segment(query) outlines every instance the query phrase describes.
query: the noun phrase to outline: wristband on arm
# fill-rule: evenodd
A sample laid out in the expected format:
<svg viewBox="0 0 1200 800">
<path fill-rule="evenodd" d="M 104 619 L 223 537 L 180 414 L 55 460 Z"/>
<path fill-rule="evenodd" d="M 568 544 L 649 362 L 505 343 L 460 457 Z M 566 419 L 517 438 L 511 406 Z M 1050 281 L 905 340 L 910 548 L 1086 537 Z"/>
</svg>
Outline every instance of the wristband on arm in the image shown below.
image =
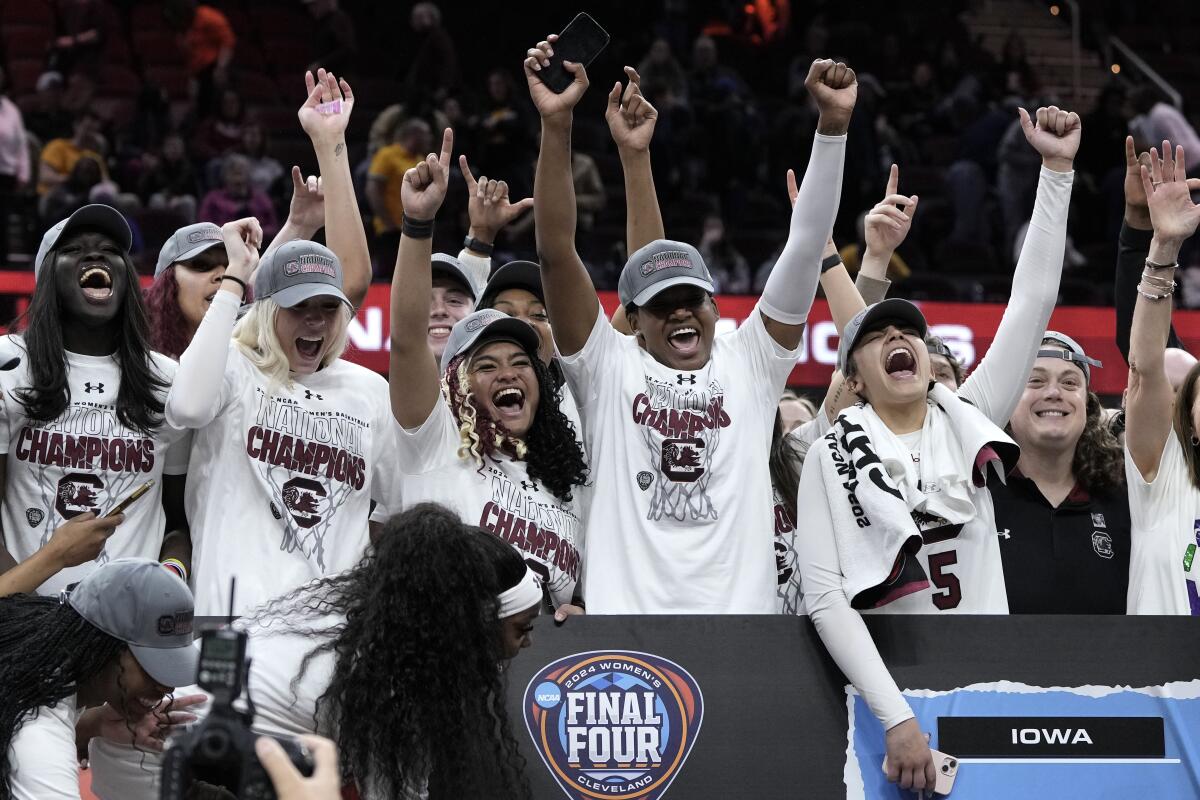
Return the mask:
<svg viewBox="0 0 1200 800">
<path fill-rule="evenodd" d="M 187 570 L 182 561 L 175 558 L 169 558 L 161 561 L 161 566 L 174 573 L 182 580 L 186 582 L 188 578 Z"/>
<path fill-rule="evenodd" d="M 434 219 L 422 220 L 417 220 L 411 218 L 405 214 L 402 219 L 402 231 L 403 235 L 413 239 L 427 239 L 432 238 L 434 226 Z"/>
</svg>

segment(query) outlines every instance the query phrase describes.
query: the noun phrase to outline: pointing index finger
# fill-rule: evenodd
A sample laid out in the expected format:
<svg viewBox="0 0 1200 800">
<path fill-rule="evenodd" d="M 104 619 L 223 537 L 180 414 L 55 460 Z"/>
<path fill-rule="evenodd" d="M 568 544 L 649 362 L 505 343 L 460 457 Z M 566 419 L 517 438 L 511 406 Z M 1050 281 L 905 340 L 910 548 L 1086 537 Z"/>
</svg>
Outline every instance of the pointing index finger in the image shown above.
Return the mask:
<svg viewBox="0 0 1200 800">
<path fill-rule="evenodd" d="M 459 158 L 459 163 L 460 169 L 468 188 L 469 193 L 474 193 L 476 190 L 477 182 L 469 169 L 468 162 L 466 155 L 462 154 Z"/>
<path fill-rule="evenodd" d="M 442 168 L 448 170 L 450 162 L 450 158 L 452 153 L 454 137 L 452 129 L 448 127 L 444 132 L 443 141 L 440 155 L 438 160 Z"/>
<path fill-rule="evenodd" d="M 889 196 L 897 194 L 898 188 L 898 166 L 894 163 L 892 163 L 890 170 L 885 194 Z"/>
</svg>

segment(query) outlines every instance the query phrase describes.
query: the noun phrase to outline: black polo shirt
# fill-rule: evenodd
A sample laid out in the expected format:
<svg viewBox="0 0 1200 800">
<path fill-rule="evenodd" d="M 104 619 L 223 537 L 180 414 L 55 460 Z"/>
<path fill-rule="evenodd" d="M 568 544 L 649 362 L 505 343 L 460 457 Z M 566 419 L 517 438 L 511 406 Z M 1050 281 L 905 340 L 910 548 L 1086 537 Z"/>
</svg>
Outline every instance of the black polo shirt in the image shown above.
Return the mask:
<svg viewBox="0 0 1200 800">
<path fill-rule="evenodd" d="M 997 481 L 988 482 L 994 505 L 1010 613 L 1071 614 L 1126 614 L 1130 545 L 1130 518 L 1127 492 L 1123 486 L 1111 496 L 1091 496 L 1078 484 L 1057 509 L 1043 496 L 1035 483 L 1014 469 L 1005 485 Z"/>
</svg>

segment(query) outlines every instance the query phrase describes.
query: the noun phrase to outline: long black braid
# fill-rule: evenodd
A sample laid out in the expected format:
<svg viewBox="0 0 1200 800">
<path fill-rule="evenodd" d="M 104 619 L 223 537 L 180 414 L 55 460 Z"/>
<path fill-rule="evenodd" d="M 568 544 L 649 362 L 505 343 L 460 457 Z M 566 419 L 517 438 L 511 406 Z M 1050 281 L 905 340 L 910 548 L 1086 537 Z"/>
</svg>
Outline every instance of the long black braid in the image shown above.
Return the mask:
<svg viewBox="0 0 1200 800">
<path fill-rule="evenodd" d="M 119 658 L 126 644 L 91 625 L 68 605 L 60 604 L 58 598 L 20 594 L 0 598 L 0 800 L 11 800 L 9 782 L 13 766 L 9 760 L 9 748 L 29 713 L 45 706 L 53 706 L 77 693 L 81 684 L 95 676 Z"/>
<path fill-rule="evenodd" d="M 332 652 L 336 662 L 329 685 L 319 699 L 313 728 L 336 739 L 345 779 L 380 797 L 402 797 L 427 783 L 431 800 L 483 797 L 506 799 L 530 797 L 524 767 L 508 717 L 502 671 L 503 643 L 497 595 L 523 579 L 527 568 L 519 553 L 492 534 L 463 524 L 453 510 L 426 502 L 391 518 L 364 560 L 354 570 L 319 580 L 274 601 L 254 616 L 250 631 L 280 629 L 324 639 L 303 660 L 292 683 L 292 695 L 314 656 Z M 321 629 L 318 618 L 333 613 L 345 621 Z"/>
</svg>

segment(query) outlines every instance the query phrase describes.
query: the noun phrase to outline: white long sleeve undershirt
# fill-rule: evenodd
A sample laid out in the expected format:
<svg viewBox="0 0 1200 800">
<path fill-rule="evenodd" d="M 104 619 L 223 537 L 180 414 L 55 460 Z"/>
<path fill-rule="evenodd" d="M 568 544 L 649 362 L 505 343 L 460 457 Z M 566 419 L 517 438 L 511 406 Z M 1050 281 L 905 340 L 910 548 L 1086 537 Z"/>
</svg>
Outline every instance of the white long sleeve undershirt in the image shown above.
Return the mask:
<svg viewBox="0 0 1200 800">
<path fill-rule="evenodd" d="M 188 347 L 181 356 L 178 370 L 166 401 L 166 418 L 169 424 L 178 428 L 201 428 L 211 422 L 218 412 L 232 333 L 240 306 L 239 300 L 232 292 L 218 291 Z"/>
</svg>

